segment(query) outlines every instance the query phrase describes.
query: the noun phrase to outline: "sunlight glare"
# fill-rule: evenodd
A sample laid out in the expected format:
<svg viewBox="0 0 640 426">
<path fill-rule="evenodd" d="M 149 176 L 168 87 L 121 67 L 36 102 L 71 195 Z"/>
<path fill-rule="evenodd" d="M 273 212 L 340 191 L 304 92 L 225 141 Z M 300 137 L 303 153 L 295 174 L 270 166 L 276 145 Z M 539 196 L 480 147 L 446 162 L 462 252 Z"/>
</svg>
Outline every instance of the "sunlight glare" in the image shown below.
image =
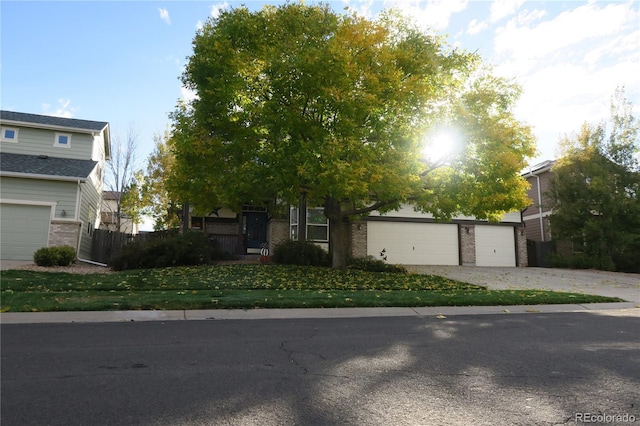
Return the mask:
<svg viewBox="0 0 640 426">
<path fill-rule="evenodd" d="M 458 149 L 459 143 L 459 138 L 456 132 L 452 129 L 442 129 L 425 137 L 425 144 L 422 152 L 425 159 L 432 163 L 441 162 L 446 162 L 448 157 L 450 157 Z"/>
</svg>

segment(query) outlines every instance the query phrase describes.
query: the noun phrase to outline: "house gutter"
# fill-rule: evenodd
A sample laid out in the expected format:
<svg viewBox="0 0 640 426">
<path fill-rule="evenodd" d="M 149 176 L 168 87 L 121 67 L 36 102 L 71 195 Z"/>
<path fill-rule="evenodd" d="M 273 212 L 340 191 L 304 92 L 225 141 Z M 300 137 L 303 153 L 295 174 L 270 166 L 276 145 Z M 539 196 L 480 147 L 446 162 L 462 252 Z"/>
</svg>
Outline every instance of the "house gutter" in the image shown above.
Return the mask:
<svg viewBox="0 0 640 426">
<path fill-rule="evenodd" d="M 544 228 L 543 215 L 542 217 L 543 212 L 542 203 L 541 190 L 540 179 L 539 175 L 534 175 L 531 169 L 530 167 L 529 171 L 529 175 L 536 178 L 537 182 L 538 205 L 540 226 L 541 240 L 540 241 L 545 242 Z"/>
</svg>

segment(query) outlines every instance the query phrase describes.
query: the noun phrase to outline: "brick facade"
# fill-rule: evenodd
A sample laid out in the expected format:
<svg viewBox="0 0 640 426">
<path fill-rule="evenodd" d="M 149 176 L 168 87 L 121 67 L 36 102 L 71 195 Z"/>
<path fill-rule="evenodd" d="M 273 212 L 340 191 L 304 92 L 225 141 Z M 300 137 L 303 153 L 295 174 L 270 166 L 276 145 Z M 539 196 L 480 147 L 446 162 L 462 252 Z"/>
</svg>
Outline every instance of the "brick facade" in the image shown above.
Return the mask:
<svg viewBox="0 0 640 426">
<path fill-rule="evenodd" d="M 49 233 L 49 246 L 60 246 L 67 245 L 72 247 L 78 249 L 79 238 L 83 223 L 75 221 L 67 221 L 53 220 L 51 223 Z"/>
<path fill-rule="evenodd" d="M 367 256 L 367 222 L 363 221 L 358 221 L 351 224 L 351 253 L 354 258 L 362 258 Z"/>
<path fill-rule="evenodd" d="M 269 250 L 270 254 L 274 254 L 275 247 L 289 239 L 289 223 L 288 219 L 276 219 L 274 218 L 268 221 L 267 228 L 267 239 L 269 243 Z"/>
<path fill-rule="evenodd" d="M 461 225 L 459 228 L 460 244 L 460 248 L 461 264 L 464 266 L 475 266 L 476 264 L 475 230 L 475 225 Z"/>
<path fill-rule="evenodd" d="M 516 237 L 517 263 L 517 266 L 522 267 L 528 267 L 527 239 L 526 230 L 524 226 L 515 227 Z"/>
</svg>

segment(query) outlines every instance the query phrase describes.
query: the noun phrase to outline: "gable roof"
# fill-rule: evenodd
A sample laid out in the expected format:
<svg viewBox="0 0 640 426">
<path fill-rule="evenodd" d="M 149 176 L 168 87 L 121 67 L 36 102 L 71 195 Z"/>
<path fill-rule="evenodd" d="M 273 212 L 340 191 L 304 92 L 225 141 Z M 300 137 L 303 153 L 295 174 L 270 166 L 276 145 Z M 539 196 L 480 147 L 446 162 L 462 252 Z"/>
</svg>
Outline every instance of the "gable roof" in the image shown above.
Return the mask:
<svg viewBox="0 0 640 426">
<path fill-rule="evenodd" d="M 0 119 L 4 122 L 22 123 L 50 127 L 66 128 L 70 129 L 94 132 L 99 132 L 103 130 L 108 126 L 108 122 L 104 122 L 67 118 L 50 116 L 33 114 L 8 111 L 1 110 L 0 113 Z"/>
<path fill-rule="evenodd" d="M 95 167 L 98 163 L 97 161 L 72 159 L 53 157 L 42 155 L 38 156 L 30 155 L 6 153 L 0 153 L 0 175 L 10 177 L 18 177 L 60 180 L 86 180 Z"/>
<path fill-rule="evenodd" d="M 537 175 L 547 171 L 551 169 L 556 162 L 556 160 L 546 160 L 542 162 L 535 165 L 533 165 L 522 171 L 521 175 L 527 177 L 525 176 Z"/>
<path fill-rule="evenodd" d="M 94 134 L 104 132 L 105 157 L 109 159 L 111 155 L 110 136 L 110 128 L 108 122 L 85 120 L 51 116 L 0 110 L 0 124 L 21 126 L 20 125 L 37 128 L 56 130 L 63 130 L 81 133 L 85 133 Z"/>
</svg>

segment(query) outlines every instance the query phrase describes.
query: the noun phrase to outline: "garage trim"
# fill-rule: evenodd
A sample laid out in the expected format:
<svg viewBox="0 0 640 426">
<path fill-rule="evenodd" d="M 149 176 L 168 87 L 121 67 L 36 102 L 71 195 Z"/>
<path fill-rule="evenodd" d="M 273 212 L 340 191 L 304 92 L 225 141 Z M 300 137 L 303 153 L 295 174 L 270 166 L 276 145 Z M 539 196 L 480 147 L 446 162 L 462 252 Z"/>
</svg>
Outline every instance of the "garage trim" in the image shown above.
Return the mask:
<svg viewBox="0 0 640 426">
<path fill-rule="evenodd" d="M 28 205 L 37 206 L 48 206 L 52 208 L 50 216 L 50 220 L 54 220 L 55 208 L 58 203 L 52 202 L 42 201 L 26 200 L 8 199 L 4 199 L 0 198 L 0 204 Z"/>
</svg>

